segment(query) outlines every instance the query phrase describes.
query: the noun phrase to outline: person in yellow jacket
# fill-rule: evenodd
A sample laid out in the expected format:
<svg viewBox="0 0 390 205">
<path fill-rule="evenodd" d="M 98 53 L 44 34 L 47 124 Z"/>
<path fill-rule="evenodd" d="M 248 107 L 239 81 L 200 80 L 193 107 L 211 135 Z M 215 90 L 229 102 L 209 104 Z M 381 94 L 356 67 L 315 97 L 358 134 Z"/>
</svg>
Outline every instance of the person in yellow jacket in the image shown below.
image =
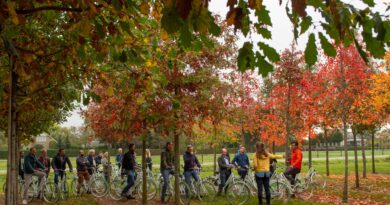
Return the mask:
<svg viewBox="0 0 390 205">
<path fill-rule="evenodd" d="M 270 169 L 270 159 L 279 159 L 285 157 L 281 155 L 274 155 L 270 153 L 265 149 L 265 145 L 261 142 L 257 142 L 256 145 L 256 152 L 254 155 L 253 160 L 253 164 L 255 173 L 255 177 L 257 185 L 258 191 L 258 197 L 259 205 L 263 205 L 262 197 L 263 199 L 263 186 L 266 194 L 266 205 L 270 205 L 271 201 L 270 184 L 270 178 L 271 174 Z"/>
</svg>

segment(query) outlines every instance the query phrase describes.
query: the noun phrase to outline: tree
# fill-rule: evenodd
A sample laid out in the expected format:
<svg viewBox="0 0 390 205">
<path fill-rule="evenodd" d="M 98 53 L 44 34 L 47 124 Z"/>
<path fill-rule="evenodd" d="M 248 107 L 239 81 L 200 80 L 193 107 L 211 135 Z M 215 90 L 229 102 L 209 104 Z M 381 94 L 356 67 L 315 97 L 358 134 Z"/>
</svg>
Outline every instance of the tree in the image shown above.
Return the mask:
<svg viewBox="0 0 390 205">
<path fill-rule="evenodd" d="M 347 134 L 348 124 L 352 124 L 352 118 L 353 104 L 359 93 L 367 88 L 367 80 L 370 75 L 369 71 L 364 61 L 359 57 L 358 50 L 353 46 L 348 47 L 338 46 L 337 49 L 337 54 L 335 58 L 326 58 L 327 65 L 325 69 L 329 69 L 329 73 L 331 77 L 331 84 L 328 89 L 333 96 L 338 99 L 338 105 L 336 109 L 337 116 L 341 117 L 344 137 L 344 142 L 347 142 Z M 348 198 L 348 147 L 347 143 L 344 143 L 345 161 L 344 185 L 343 196 L 343 202 L 347 202 Z M 355 144 L 355 170 L 356 186 L 359 186 L 359 178 L 357 166 L 357 157 L 356 142 Z"/>
</svg>

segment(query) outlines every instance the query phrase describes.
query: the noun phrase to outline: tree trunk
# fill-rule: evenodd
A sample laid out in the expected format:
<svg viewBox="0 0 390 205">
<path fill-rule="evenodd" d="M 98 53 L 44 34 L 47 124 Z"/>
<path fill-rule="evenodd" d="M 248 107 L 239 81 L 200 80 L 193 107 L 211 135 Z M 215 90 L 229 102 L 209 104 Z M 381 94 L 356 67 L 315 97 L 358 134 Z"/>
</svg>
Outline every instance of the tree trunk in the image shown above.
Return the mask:
<svg viewBox="0 0 390 205">
<path fill-rule="evenodd" d="M 274 155 L 276 153 L 275 148 L 275 141 L 273 141 L 272 144 L 272 149 Z"/>
<path fill-rule="evenodd" d="M 361 148 L 362 152 L 363 168 L 363 179 L 366 179 L 367 178 L 366 169 L 366 158 L 365 149 L 364 136 L 365 135 L 361 134 Z"/>
<path fill-rule="evenodd" d="M 324 136 L 326 143 L 326 147 L 325 145 L 326 151 L 326 175 L 328 176 L 330 175 L 329 166 L 329 153 L 327 133 L 327 129 L 325 127 L 324 129 Z"/>
<path fill-rule="evenodd" d="M 15 71 L 14 58 L 11 54 L 9 57 L 10 70 L 9 71 L 10 76 L 9 91 L 8 119 L 8 146 L 7 181 L 7 187 L 6 200 L 5 205 L 16 205 L 18 200 L 19 195 L 17 189 L 17 183 L 18 185 L 17 176 L 18 176 L 17 171 L 18 167 L 17 166 L 18 162 L 17 155 L 18 157 L 17 151 L 19 142 L 17 132 L 17 122 L 16 101 L 16 97 L 15 93 L 17 92 L 17 75 Z"/>
<path fill-rule="evenodd" d="M 175 158 L 174 162 L 175 166 L 175 170 L 174 174 L 175 178 L 175 205 L 180 205 L 180 191 L 179 187 L 180 177 L 180 162 L 179 143 L 179 131 L 177 130 L 175 130 L 174 135 L 174 146 Z"/>
<path fill-rule="evenodd" d="M 217 131 L 216 126 L 213 122 L 214 135 L 213 150 L 213 161 L 214 159 L 213 166 L 214 175 L 216 175 L 217 168 L 216 167 L 217 162 L 216 157 L 217 153 L 216 152 L 216 146 L 215 148 L 216 141 Z"/>
<path fill-rule="evenodd" d="M 372 159 L 372 173 L 376 174 L 374 173 L 376 173 L 375 168 L 375 149 L 374 140 L 375 136 L 375 132 L 374 128 L 371 132 L 371 141 L 372 139 L 371 145 L 371 149 L 372 155 L 371 153 L 372 157 L 371 155 Z"/>
<path fill-rule="evenodd" d="M 344 168 L 344 180 L 343 197 L 342 202 L 344 203 L 348 203 L 348 145 L 347 140 L 348 142 L 347 133 L 347 128 L 346 115 L 343 111 L 343 124 L 344 142 L 344 159 L 345 163 Z"/>
<path fill-rule="evenodd" d="M 309 134 L 308 141 L 308 148 L 309 162 L 309 170 L 312 166 L 312 152 L 311 141 L 310 136 Z"/>
<path fill-rule="evenodd" d="M 146 205 L 147 203 L 147 183 L 146 166 L 146 159 L 145 155 L 146 149 L 146 137 L 148 136 L 147 134 L 143 136 L 142 141 L 142 181 L 143 179 L 142 188 L 142 192 L 143 190 L 142 197 L 142 205 Z"/>
<path fill-rule="evenodd" d="M 354 143 L 354 152 L 355 168 L 355 184 L 356 188 L 359 188 L 360 187 L 359 178 L 358 164 L 357 147 L 356 134 L 357 134 L 354 128 L 352 128 L 353 139 Z"/>
<path fill-rule="evenodd" d="M 289 148 L 290 138 L 290 115 L 289 111 L 291 98 L 291 89 L 289 85 L 288 87 L 287 101 L 286 106 L 286 120 L 285 118 L 286 136 L 285 153 L 286 158 L 285 159 L 285 164 L 286 170 L 290 165 L 290 152 Z"/>
</svg>

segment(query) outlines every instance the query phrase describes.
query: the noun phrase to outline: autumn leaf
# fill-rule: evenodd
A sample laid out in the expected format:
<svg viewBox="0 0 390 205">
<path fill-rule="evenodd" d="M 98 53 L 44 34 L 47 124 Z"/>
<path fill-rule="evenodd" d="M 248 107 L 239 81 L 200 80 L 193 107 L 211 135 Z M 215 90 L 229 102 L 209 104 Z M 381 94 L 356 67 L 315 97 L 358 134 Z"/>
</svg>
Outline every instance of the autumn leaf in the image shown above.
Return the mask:
<svg viewBox="0 0 390 205">
<path fill-rule="evenodd" d="M 150 11 L 150 7 L 147 1 L 142 1 L 142 3 L 140 5 L 140 12 L 145 15 L 148 15 Z"/>
<path fill-rule="evenodd" d="M 298 13 L 301 17 L 306 17 L 307 13 L 306 14 L 306 9 L 307 3 L 306 5 L 306 0 L 291 0 L 292 7 L 294 11 Z"/>
</svg>

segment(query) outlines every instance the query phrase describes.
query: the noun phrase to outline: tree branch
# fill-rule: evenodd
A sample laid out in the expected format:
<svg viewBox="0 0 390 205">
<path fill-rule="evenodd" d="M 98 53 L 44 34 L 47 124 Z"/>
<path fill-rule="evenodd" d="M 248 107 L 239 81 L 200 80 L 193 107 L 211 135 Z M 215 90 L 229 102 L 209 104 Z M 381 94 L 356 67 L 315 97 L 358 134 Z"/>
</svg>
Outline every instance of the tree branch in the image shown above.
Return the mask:
<svg viewBox="0 0 390 205">
<path fill-rule="evenodd" d="M 25 10 L 17 9 L 16 12 L 18 14 L 30 14 L 35 12 L 48 10 L 59 11 L 77 12 L 82 12 L 90 9 L 74 8 L 63 7 L 53 6 L 41 6 L 43 7 L 39 7 L 30 9 L 23 9 Z"/>
</svg>

